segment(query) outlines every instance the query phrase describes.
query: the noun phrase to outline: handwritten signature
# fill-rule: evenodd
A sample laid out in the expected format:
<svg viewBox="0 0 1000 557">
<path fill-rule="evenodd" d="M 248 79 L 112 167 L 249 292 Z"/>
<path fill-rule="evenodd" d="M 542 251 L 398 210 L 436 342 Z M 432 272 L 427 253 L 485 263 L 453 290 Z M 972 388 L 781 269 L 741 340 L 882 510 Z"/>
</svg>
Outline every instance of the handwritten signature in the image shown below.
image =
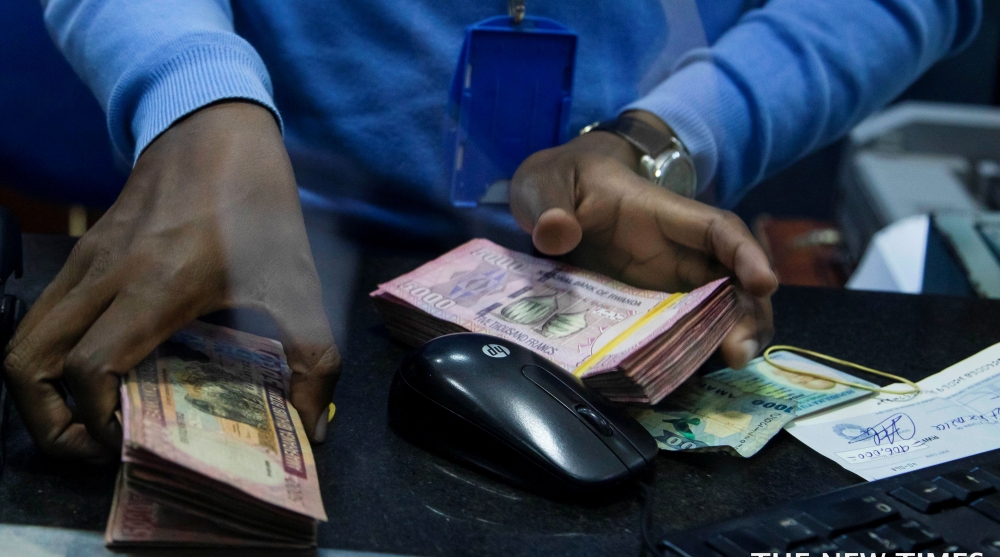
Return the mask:
<svg viewBox="0 0 1000 557">
<path fill-rule="evenodd" d="M 865 428 L 848 443 L 854 443 L 873 439 L 876 446 L 884 443 L 893 444 L 897 439 L 906 440 L 912 439 L 915 434 L 915 424 L 907 414 L 899 413 L 890 416 L 874 426 Z"/>
<path fill-rule="evenodd" d="M 956 417 L 950 421 L 934 425 L 935 430 L 942 431 L 954 428 L 959 429 L 970 426 L 980 424 L 996 424 L 1000 419 L 1000 407 L 994 409 L 988 414 L 975 414 Z"/>
</svg>

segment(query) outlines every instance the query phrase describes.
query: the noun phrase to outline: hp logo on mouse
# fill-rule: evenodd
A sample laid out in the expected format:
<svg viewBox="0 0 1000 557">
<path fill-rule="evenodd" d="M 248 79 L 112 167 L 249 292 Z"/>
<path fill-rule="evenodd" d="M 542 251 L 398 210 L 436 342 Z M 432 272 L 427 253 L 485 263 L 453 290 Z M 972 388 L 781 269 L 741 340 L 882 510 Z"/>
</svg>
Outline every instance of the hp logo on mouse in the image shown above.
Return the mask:
<svg viewBox="0 0 1000 557">
<path fill-rule="evenodd" d="M 505 358 L 510 354 L 510 350 L 504 346 L 497 344 L 487 344 L 482 347 L 483 353 L 490 357 L 495 358 Z"/>
</svg>

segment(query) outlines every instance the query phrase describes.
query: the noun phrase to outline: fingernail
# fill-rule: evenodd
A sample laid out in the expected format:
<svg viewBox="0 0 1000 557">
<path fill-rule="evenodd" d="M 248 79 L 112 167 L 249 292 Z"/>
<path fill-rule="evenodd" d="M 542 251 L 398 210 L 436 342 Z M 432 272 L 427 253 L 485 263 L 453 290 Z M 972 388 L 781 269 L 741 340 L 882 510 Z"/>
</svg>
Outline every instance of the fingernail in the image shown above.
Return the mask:
<svg viewBox="0 0 1000 557">
<path fill-rule="evenodd" d="M 748 339 L 741 342 L 741 344 L 746 354 L 746 362 L 749 363 L 757 354 L 760 348 L 760 345 L 758 341 L 752 339 Z"/>
<path fill-rule="evenodd" d="M 322 443 L 325 439 L 328 427 L 328 411 L 323 411 L 320 415 L 314 430 L 313 441 L 317 443 Z"/>
</svg>

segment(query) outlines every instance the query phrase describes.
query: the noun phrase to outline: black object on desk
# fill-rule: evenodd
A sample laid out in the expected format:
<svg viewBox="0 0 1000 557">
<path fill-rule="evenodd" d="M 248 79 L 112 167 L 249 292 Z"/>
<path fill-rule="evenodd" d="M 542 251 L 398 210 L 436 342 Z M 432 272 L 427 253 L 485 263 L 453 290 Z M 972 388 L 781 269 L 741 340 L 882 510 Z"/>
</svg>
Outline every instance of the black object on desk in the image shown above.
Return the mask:
<svg viewBox="0 0 1000 557">
<path fill-rule="evenodd" d="M 986 557 L 1000 557 L 1000 449 L 919 470 L 851 487 L 756 514 L 666 537 L 662 546 L 665 551 L 687 557 L 745 557 L 753 552 L 826 554 L 883 552 L 888 554 L 902 552 L 982 554 Z"/>
<path fill-rule="evenodd" d="M 649 472 L 658 450 L 654 439 L 641 425 L 583 382 L 527 349 L 500 338 L 474 333 L 456 333 L 431 340 L 407 356 L 401 363 L 389 391 L 389 424 L 405 437 L 529 489 L 549 494 L 576 496 L 616 487 Z"/>
<path fill-rule="evenodd" d="M 351 304 L 340 307 L 346 316 L 349 335 L 337 337 L 345 367 L 334 397 L 338 408 L 324 444 L 314 447 L 324 503 L 331 522 L 319 526 L 320 547 L 421 555 L 469 555 L 509 557 L 513 555 L 639 555 L 641 544 L 638 533 L 641 504 L 635 493 L 597 504 L 559 502 L 516 489 L 413 446 L 390 430 L 385 403 L 396 366 L 410 349 L 390 340 L 367 295 L 375 285 L 392 279 L 438 256 L 440 252 L 387 252 L 372 248 L 362 250 Z M 1000 302 L 941 296 L 920 296 L 808 288 L 781 288 L 774 297 L 776 342 L 801 346 L 920 380 L 1000 341 Z M 752 514 L 789 502 L 861 483 L 861 479 L 782 432 L 751 459 L 715 454 L 662 453 L 656 457 L 655 503 L 651 515 L 658 533 L 667 534 Z M 41 458 L 15 412 L 11 413 L 6 469 L 0 480 L 0 523 L 43 525 L 102 532 L 109 514 L 116 469 Z M 74 244 L 71 238 L 27 234 L 25 238 L 25 281 L 11 281 L 6 290 L 32 302 L 60 269 Z M 342 265 L 334 256 L 315 249 L 317 267 Z"/>
<path fill-rule="evenodd" d="M 0 207 L 0 296 L 0 347 L 6 346 L 24 313 L 24 306 L 20 299 L 10 294 L 3 294 L 6 282 L 12 274 L 17 278 L 22 277 L 23 271 L 22 241 L 20 228 L 13 214 L 4 207 Z M 9 403 L 4 374 L 0 370 L 0 476 L 3 472 L 8 425 Z"/>
</svg>

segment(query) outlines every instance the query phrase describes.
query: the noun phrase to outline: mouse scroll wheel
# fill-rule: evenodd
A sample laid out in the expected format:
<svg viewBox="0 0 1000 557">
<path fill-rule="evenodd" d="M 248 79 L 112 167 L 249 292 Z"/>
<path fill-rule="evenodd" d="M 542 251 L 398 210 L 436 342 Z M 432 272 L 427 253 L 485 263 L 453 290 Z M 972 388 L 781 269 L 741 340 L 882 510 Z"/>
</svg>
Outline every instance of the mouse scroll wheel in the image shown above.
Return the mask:
<svg viewBox="0 0 1000 557">
<path fill-rule="evenodd" d="M 580 404 L 575 407 L 577 413 L 586 421 L 592 425 L 597 431 L 606 436 L 612 436 L 613 432 L 608 422 L 590 408 L 582 404 Z"/>
</svg>

